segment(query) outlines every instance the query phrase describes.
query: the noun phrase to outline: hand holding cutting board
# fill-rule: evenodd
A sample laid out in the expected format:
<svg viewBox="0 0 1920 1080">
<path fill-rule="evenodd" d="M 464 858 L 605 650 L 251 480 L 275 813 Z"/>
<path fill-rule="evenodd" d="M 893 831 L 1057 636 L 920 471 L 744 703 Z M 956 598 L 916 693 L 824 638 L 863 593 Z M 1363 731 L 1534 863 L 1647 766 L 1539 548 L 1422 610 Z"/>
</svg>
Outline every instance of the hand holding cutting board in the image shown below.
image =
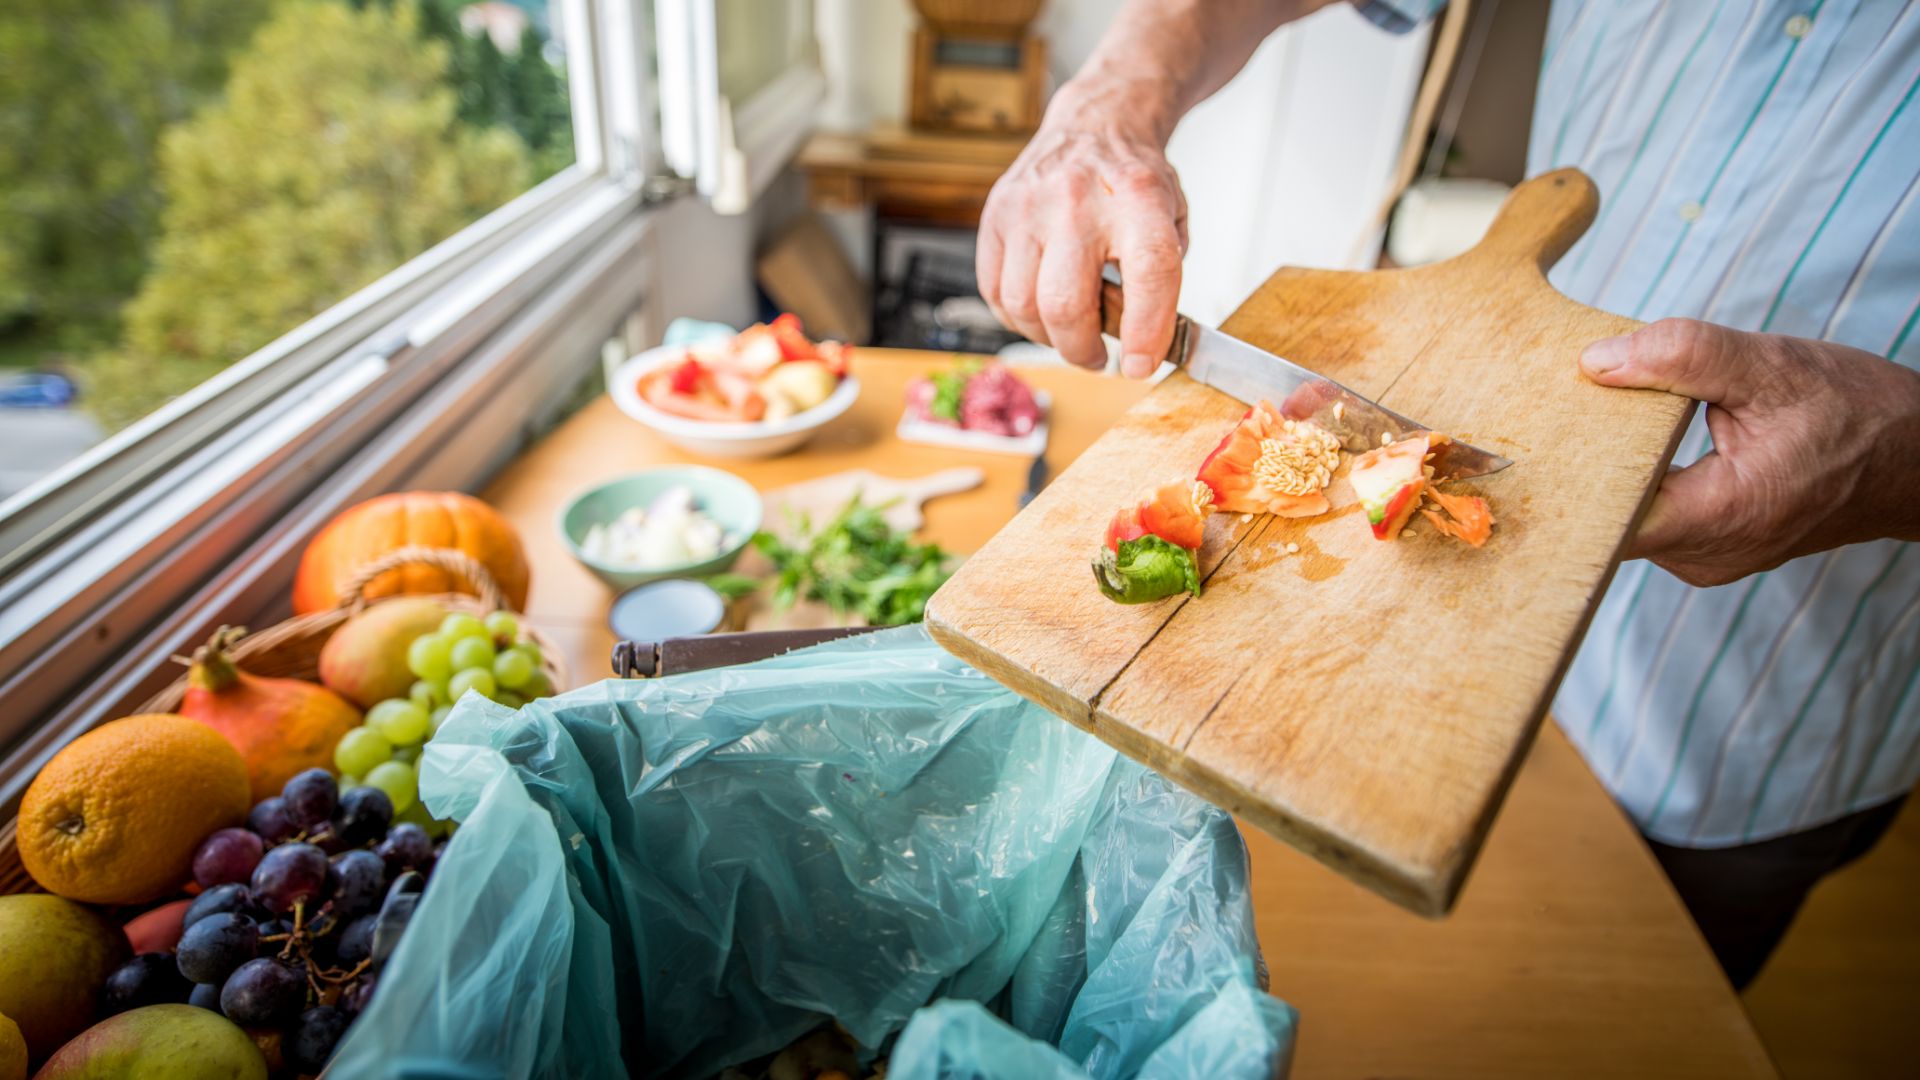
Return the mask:
<svg viewBox="0 0 1920 1080">
<path fill-rule="evenodd" d="M 1604 385 L 1663 389 L 1703 401 L 1714 448 L 1696 463 L 1668 474 L 1629 550 L 1629 558 L 1648 558 L 1693 586 L 1722 585 L 1777 566 L 1795 557 L 1885 537 L 1920 541 L 1920 500 L 1914 497 L 1913 467 L 1920 458 L 1920 373 L 1855 348 L 1824 341 L 1745 332 L 1693 320 L 1670 319 L 1587 346 L 1580 367 Z"/>
</svg>

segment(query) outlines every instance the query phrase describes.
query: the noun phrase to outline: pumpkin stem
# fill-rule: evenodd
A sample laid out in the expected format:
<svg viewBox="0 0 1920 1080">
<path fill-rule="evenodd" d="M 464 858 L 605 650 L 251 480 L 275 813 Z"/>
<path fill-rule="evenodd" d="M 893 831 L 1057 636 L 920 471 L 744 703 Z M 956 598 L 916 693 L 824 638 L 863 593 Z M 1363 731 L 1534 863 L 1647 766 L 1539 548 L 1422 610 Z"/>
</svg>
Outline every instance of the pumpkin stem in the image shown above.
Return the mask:
<svg viewBox="0 0 1920 1080">
<path fill-rule="evenodd" d="M 215 693 L 223 692 L 239 681 L 239 671 L 229 653 L 247 631 L 242 627 L 221 626 L 204 645 L 197 648 L 192 657 L 188 677 L 191 686 Z"/>
</svg>

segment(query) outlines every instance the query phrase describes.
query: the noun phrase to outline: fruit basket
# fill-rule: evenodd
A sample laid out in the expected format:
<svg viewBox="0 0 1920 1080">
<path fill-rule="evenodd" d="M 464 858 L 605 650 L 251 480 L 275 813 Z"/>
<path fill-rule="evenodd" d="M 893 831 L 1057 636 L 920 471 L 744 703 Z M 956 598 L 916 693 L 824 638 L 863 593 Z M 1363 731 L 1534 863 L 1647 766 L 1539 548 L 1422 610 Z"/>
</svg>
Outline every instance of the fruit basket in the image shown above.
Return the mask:
<svg viewBox="0 0 1920 1080">
<path fill-rule="evenodd" d="M 241 638 L 230 651 L 237 664 L 254 675 L 306 679 L 317 679 L 320 653 L 331 635 L 353 615 L 386 598 L 370 601 L 362 595 L 368 585 L 383 575 L 409 565 L 435 568 L 469 584 L 476 593 L 445 593 L 432 596 L 450 611 L 479 615 L 510 607 L 502 590 L 482 563 L 461 552 L 441 548 L 408 547 L 397 549 L 360 567 L 341 587 L 342 600 L 333 608 L 291 618 Z M 0 895 L 42 891 L 23 868 L 15 843 L 15 819 L 0 825 Z M 134 709 L 135 714 L 174 712 L 180 705 L 188 685 L 185 675 Z M 523 632 L 541 648 L 541 667 L 554 687 L 566 686 L 566 671 L 551 643 L 529 626 Z"/>
</svg>

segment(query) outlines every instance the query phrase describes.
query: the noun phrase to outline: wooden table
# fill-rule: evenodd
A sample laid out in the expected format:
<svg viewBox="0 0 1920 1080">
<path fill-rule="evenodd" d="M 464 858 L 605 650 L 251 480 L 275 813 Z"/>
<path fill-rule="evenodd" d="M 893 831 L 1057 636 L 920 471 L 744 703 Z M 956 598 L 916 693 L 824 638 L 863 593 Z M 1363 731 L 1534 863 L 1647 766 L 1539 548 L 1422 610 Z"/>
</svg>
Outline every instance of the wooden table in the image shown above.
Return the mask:
<svg viewBox="0 0 1920 1080">
<path fill-rule="evenodd" d="M 1537 1076 L 1740 1077 L 1775 1075 L 1742 1007 L 1638 836 L 1555 727 L 1547 725 L 1522 768 L 1454 914 L 1437 923 L 1407 914 L 1251 828 L 1243 828 L 1252 859 L 1257 927 L 1276 993 L 1302 1010 L 1294 1077 L 1533 1077 Z M 580 682 L 605 674 L 613 638 L 603 622 L 609 591 L 572 561 L 554 531 L 559 508 L 578 490 L 627 471 L 694 459 L 665 445 L 601 398 L 585 408 L 505 471 L 483 495 L 521 528 L 536 570 L 527 615 L 561 647 Z M 895 476 L 916 476 L 954 463 L 954 452 L 899 442 L 892 434 L 906 382 L 948 361 L 943 355 L 863 349 L 858 360 L 862 399 L 802 453 L 770 461 L 719 463 L 765 489 L 858 466 Z M 1050 462 L 1057 472 L 1142 393 L 1141 385 L 1058 368 L 1022 372 L 1056 401 Z M 958 551 L 974 550 L 1014 513 L 1028 463 L 1012 457 L 966 455 L 987 472 L 981 489 L 928 503 L 925 535 Z"/>
</svg>

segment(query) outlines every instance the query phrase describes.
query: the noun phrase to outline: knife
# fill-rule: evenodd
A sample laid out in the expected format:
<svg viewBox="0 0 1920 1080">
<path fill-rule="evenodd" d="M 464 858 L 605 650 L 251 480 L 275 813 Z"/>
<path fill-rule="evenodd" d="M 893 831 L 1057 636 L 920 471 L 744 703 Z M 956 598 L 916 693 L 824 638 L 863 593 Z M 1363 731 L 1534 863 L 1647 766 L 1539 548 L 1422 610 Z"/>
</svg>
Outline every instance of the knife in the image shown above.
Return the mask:
<svg viewBox="0 0 1920 1080">
<path fill-rule="evenodd" d="M 1044 451 L 1033 459 L 1029 469 L 1026 489 L 1019 495 L 1018 504 L 1022 509 L 1036 497 L 1049 481 L 1050 473 Z"/>
<path fill-rule="evenodd" d="M 836 627 L 828 628 L 736 632 L 669 638 L 659 641 L 617 641 L 612 653 L 612 669 L 617 678 L 652 678 L 754 662 L 799 649 L 871 631 L 872 627 Z"/>
<path fill-rule="evenodd" d="M 1359 453 L 1382 445 L 1384 435 L 1395 442 L 1413 433 L 1433 429 L 1386 408 L 1319 374 L 1184 316 L 1177 314 L 1172 342 L 1164 360 L 1182 368 L 1193 379 L 1249 404 L 1265 399 L 1275 403 L 1282 416 L 1297 420 L 1310 420 L 1336 436 L 1348 452 Z M 1457 479 L 1496 473 L 1513 463 L 1508 459 L 1457 440 L 1450 440 L 1436 449 L 1429 460 L 1437 479 Z M 1124 299 L 1117 268 L 1109 264 L 1103 273 L 1101 296 L 1102 330 L 1118 338 Z"/>
</svg>

